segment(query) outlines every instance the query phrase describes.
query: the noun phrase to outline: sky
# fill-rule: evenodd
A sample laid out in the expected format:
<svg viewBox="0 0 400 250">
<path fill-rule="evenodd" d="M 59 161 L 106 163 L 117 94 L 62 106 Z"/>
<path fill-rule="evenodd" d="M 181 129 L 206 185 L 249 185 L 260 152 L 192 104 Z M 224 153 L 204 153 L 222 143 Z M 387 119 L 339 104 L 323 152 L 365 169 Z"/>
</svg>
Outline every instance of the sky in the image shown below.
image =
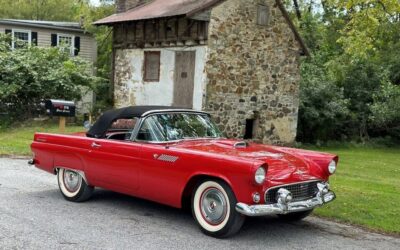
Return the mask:
<svg viewBox="0 0 400 250">
<path fill-rule="evenodd" d="M 90 0 L 93 5 L 97 6 L 101 3 L 100 2 L 99 0 Z"/>
</svg>

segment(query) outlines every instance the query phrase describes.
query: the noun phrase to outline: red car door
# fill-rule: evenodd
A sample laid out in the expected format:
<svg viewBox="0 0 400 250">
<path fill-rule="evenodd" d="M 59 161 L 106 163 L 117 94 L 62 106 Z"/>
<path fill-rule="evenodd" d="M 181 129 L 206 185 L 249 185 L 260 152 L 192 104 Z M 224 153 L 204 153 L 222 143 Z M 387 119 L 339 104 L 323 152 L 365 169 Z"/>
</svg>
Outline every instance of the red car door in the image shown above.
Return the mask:
<svg viewBox="0 0 400 250">
<path fill-rule="evenodd" d="M 181 201 L 180 193 L 185 184 L 185 178 L 187 175 L 187 169 L 183 169 L 179 163 L 182 159 L 182 155 L 177 153 L 172 149 L 161 144 L 143 143 L 141 148 L 142 154 L 143 166 L 141 170 L 140 177 L 141 187 L 140 192 L 140 196 L 147 199 L 174 206 L 179 206 Z"/>
<path fill-rule="evenodd" d="M 90 179 L 94 181 L 93 185 L 119 192 L 131 194 L 135 194 L 140 186 L 139 179 L 140 169 L 142 166 L 142 162 L 140 161 L 141 155 L 141 144 L 129 141 L 123 141 L 100 139 L 98 139 L 93 141 L 93 142 L 86 158 L 87 174 Z"/>
</svg>

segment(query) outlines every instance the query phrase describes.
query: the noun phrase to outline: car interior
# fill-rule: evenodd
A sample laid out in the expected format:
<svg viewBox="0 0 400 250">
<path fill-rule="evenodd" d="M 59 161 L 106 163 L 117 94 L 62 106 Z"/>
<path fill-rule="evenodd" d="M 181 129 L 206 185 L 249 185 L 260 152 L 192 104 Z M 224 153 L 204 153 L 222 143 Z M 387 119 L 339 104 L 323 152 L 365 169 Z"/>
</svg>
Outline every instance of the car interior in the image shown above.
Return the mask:
<svg viewBox="0 0 400 250">
<path fill-rule="evenodd" d="M 131 139 L 132 133 L 137 121 L 137 117 L 132 119 L 120 119 L 115 121 L 107 132 L 106 135 L 106 139 L 113 140 L 119 140 L 123 141 Z"/>
</svg>

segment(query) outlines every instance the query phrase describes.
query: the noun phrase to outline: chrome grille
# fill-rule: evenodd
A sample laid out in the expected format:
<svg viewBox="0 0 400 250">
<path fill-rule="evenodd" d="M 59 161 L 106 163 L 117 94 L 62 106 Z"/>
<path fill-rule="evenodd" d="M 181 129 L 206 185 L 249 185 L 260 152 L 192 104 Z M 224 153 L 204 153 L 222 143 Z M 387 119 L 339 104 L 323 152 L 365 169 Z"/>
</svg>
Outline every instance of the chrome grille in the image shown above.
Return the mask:
<svg viewBox="0 0 400 250">
<path fill-rule="evenodd" d="M 305 182 L 288 185 L 281 186 L 270 188 L 272 189 L 267 190 L 265 197 L 266 204 L 270 204 L 278 202 L 277 201 L 277 193 L 280 188 L 284 188 L 288 190 L 292 193 L 293 199 L 293 201 L 300 201 L 309 199 L 315 197 L 318 192 L 318 188 L 317 185 L 320 181 L 314 181 L 310 182 Z"/>
</svg>

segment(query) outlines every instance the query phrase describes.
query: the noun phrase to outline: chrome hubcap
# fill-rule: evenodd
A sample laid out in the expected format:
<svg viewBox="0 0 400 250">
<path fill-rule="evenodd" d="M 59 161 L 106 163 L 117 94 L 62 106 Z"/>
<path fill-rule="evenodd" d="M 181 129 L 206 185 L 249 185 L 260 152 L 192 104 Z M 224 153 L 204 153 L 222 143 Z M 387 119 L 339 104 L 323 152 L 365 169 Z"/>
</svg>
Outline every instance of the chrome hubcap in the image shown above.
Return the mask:
<svg viewBox="0 0 400 250">
<path fill-rule="evenodd" d="M 226 217 L 227 211 L 227 207 L 226 200 L 222 192 L 215 188 L 210 188 L 203 193 L 200 206 L 203 218 L 209 223 L 213 225 L 217 225 L 224 221 Z"/>
<path fill-rule="evenodd" d="M 73 171 L 69 170 L 65 170 L 63 174 L 63 178 L 64 184 L 67 190 L 72 193 L 78 191 L 81 185 L 81 180 L 82 182 L 81 176 L 77 173 Z"/>
</svg>

